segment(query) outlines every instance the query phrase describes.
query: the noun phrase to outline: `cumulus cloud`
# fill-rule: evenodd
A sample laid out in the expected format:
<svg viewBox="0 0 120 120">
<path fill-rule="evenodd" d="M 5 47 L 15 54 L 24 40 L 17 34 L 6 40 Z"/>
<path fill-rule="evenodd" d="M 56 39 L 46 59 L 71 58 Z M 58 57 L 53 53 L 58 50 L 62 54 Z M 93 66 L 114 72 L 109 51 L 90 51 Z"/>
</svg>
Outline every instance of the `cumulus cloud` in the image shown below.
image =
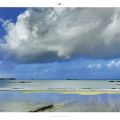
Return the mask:
<svg viewBox="0 0 120 120">
<path fill-rule="evenodd" d="M 114 60 L 110 61 L 107 65 L 107 67 L 111 68 L 116 67 L 114 68 L 119 67 L 120 67 L 120 60 L 117 61 Z"/>
<path fill-rule="evenodd" d="M 10 22 L 11 21 L 4 22 L 4 27 L 7 33 L 4 38 L 7 43 L 0 44 L 0 48 L 5 50 L 9 54 L 11 54 L 14 59 L 18 62 L 28 63 L 41 62 L 48 62 L 52 61 L 69 59 L 75 57 L 82 57 L 96 59 L 104 59 L 115 58 L 120 57 L 120 9 L 116 8 L 29 8 L 23 13 L 18 16 L 16 23 Z"/>
<path fill-rule="evenodd" d="M 0 20 L 1 23 L 4 22 L 4 21 L 1 17 Z"/>
<path fill-rule="evenodd" d="M 94 68 L 98 69 L 102 67 L 101 64 L 97 63 L 98 64 L 90 64 L 86 67 L 89 68 L 91 69 Z"/>
</svg>

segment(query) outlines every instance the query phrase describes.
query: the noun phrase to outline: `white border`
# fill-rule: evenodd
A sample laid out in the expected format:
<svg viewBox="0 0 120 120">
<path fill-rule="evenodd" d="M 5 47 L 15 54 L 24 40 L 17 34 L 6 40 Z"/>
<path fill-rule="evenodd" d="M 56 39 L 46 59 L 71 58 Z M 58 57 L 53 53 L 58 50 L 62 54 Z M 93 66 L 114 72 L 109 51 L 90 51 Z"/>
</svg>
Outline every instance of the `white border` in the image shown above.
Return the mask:
<svg viewBox="0 0 120 120">
<path fill-rule="evenodd" d="M 120 0 L 0 0 L 0 7 L 14 7 L 12 6 L 17 7 L 34 7 L 32 6 L 37 7 L 120 7 Z M 58 4 L 61 3 L 60 5 Z"/>
<path fill-rule="evenodd" d="M 0 115 L 0 119 L 3 120 L 120 120 L 119 115 L 119 113 L 102 113 L 104 112 L 100 113 L 57 113 L 53 112 L 55 113 L 1 113 Z"/>
<path fill-rule="evenodd" d="M 67 112 L 61 113 L 55 113 L 57 112 L 49 113 L 16 113 L 12 112 L 10 113 L 4 112 L 6 113 L 0 113 L 0 120 L 120 120 L 120 116 L 119 113 L 85 113 L 80 112 L 74 113 L 65 113 Z M 120 0 L 0 0 L 0 7 L 120 7 Z M 61 3 L 60 4 L 60 5 L 57 4 Z"/>
</svg>

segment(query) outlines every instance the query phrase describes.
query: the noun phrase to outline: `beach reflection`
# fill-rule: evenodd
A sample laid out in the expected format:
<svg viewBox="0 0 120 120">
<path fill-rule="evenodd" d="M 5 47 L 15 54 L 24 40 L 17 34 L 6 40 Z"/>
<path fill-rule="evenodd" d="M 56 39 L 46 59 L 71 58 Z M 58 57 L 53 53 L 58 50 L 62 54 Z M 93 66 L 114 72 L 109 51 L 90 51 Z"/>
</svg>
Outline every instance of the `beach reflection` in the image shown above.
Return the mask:
<svg viewBox="0 0 120 120">
<path fill-rule="evenodd" d="M 46 112 L 119 112 L 120 110 L 120 104 L 119 99 L 120 101 L 120 95 L 118 94 L 110 94 L 92 95 L 84 95 L 70 94 L 66 94 L 48 93 L 22 93 L 18 91 L 3 91 L 1 92 L 0 93 L 0 111 L 3 112 L 27 112 L 29 111 L 45 105 L 48 104 L 54 104 L 54 108 L 46 110 Z"/>
</svg>

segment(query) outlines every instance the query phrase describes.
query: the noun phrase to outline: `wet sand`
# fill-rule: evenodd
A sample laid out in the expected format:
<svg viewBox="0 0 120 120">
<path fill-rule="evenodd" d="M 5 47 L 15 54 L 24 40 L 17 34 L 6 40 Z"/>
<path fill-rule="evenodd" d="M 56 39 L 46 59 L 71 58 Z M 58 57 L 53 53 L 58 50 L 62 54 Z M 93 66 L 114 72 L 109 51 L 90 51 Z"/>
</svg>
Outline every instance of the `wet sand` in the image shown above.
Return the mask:
<svg viewBox="0 0 120 120">
<path fill-rule="evenodd" d="M 30 93 L 28 94 L 33 93 L 50 93 L 65 94 L 71 94 L 86 95 L 92 95 L 107 94 L 120 94 L 120 90 L 118 89 L 113 89 L 115 90 L 109 89 L 101 90 L 97 90 L 91 89 L 93 90 L 86 90 L 83 89 L 79 90 L 21 90 L 18 92 L 25 93 Z"/>
</svg>

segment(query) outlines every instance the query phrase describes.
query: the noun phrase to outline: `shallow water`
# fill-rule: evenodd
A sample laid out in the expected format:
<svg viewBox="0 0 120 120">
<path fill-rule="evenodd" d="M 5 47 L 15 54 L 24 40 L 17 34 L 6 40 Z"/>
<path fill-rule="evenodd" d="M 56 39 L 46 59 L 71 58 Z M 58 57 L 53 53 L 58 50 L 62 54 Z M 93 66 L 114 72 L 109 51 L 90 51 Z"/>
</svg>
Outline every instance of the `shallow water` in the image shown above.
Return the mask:
<svg viewBox="0 0 120 120">
<path fill-rule="evenodd" d="M 66 89 L 66 90 L 71 88 L 74 89 L 81 89 L 85 88 L 98 89 L 109 89 L 114 88 L 119 89 L 119 82 L 115 81 L 116 82 L 109 82 L 108 80 L 96 81 L 98 80 L 90 81 L 86 81 L 88 80 L 83 81 L 77 80 L 79 81 L 69 80 L 55 81 L 51 80 L 41 81 L 34 80 L 36 81 L 27 81 L 27 83 L 24 83 L 20 81 L 12 80 L 14 81 L 0 81 L 0 87 L 1 91 L 0 92 L 0 112 L 27 112 L 43 106 L 45 105 L 54 104 L 54 108 L 46 110 L 46 112 L 120 112 L 120 94 L 106 94 L 90 95 L 70 94 L 49 93 L 35 92 L 34 93 L 30 92 L 26 93 L 21 91 L 21 89 L 23 90 L 27 89 L 28 90 L 41 90 L 54 88 L 53 89 L 59 88 Z M 9 87 L 10 91 L 5 91 L 5 89 L 8 89 Z M 14 87 L 15 89 L 16 87 L 17 91 L 15 90 L 13 91 Z"/>
<path fill-rule="evenodd" d="M 85 88 L 98 89 L 111 89 L 113 88 L 120 89 L 120 81 L 110 82 L 112 80 L 25 80 L 26 83 L 21 83 L 22 79 L 21 81 L 19 80 L 7 80 L 9 81 L 0 80 L 0 90 L 4 88 L 5 89 L 14 89 L 14 88 L 18 89 L 22 89 L 25 90 L 23 89 L 34 90 L 40 90 L 57 89 L 81 89 Z"/>
<path fill-rule="evenodd" d="M 46 110 L 48 112 L 116 112 L 120 111 L 120 95 L 117 94 L 113 95 L 104 94 L 102 95 L 84 95 L 62 94 L 43 93 L 35 93 L 25 94 L 18 91 L 3 91 L 1 92 L 0 93 L 0 111 L 3 112 L 27 112 L 43 106 L 46 105 L 50 104 L 54 104 L 54 107 L 55 108 Z"/>
</svg>

